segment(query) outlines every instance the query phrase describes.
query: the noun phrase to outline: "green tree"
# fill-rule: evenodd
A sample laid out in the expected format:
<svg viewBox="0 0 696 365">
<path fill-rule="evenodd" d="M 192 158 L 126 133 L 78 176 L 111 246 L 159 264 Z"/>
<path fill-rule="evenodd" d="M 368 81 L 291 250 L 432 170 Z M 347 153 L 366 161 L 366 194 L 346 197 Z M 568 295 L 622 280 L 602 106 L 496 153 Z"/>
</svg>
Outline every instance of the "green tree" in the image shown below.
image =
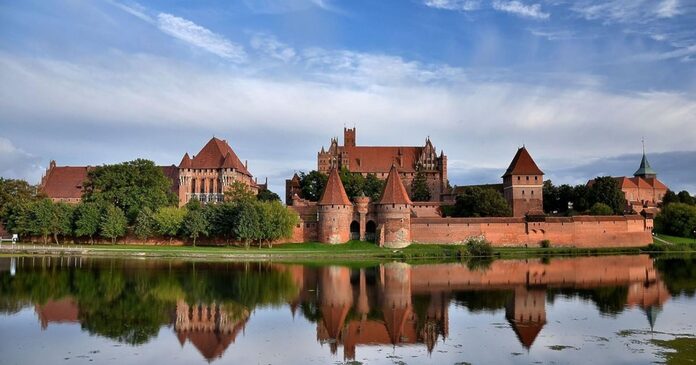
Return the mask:
<svg viewBox="0 0 696 365">
<path fill-rule="evenodd" d="M 207 235 L 209 231 L 209 223 L 207 220 L 200 203 L 196 200 L 191 200 L 186 206 L 186 213 L 183 222 L 183 230 L 186 235 L 193 240 L 193 246 L 196 246 L 197 239 L 202 235 Z"/>
<path fill-rule="evenodd" d="M 5 227 L 9 228 L 10 225 L 15 222 L 18 217 L 15 215 L 20 205 L 25 205 L 32 201 L 36 200 L 40 195 L 36 187 L 29 184 L 25 180 L 11 179 L 5 179 L 0 176 L 0 221 Z M 10 219 L 14 219 L 13 223 L 7 224 Z"/>
<path fill-rule="evenodd" d="M 234 232 L 237 238 L 244 242 L 244 246 L 248 248 L 251 242 L 263 237 L 261 222 L 263 212 L 261 210 L 260 203 L 255 201 L 240 201 L 238 204 L 237 218 L 235 223 Z"/>
<path fill-rule="evenodd" d="M 695 205 L 696 203 L 696 202 L 693 196 L 687 191 L 683 190 L 684 191 L 680 191 L 677 195 L 679 199 L 680 202 L 686 204 L 691 205 Z"/>
<path fill-rule="evenodd" d="M 666 206 L 672 203 L 677 203 L 681 202 L 679 197 L 675 192 L 668 189 L 663 197 L 662 202 L 662 206 Z"/>
<path fill-rule="evenodd" d="M 543 208 L 545 212 L 550 213 L 556 212 L 560 212 L 559 207 L 559 192 L 557 187 L 553 185 L 552 180 L 546 180 L 543 184 L 542 190 L 543 200 Z"/>
<path fill-rule="evenodd" d="M 513 213 L 501 193 L 493 189 L 476 187 L 465 187 L 460 195 L 457 196 L 454 208 L 452 214 L 456 217 L 486 217 L 509 216 Z"/>
<path fill-rule="evenodd" d="M 53 202 L 48 197 L 40 200 L 30 203 L 20 223 L 21 231 L 37 236 L 42 236 L 44 245 L 48 243 L 48 236 L 52 233 L 53 227 L 57 225 L 56 210 Z"/>
<path fill-rule="evenodd" d="M 226 190 L 224 193 L 225 201 L 228 202 L 234 202 L 251 200 L 255 200 L 255 196 L 249 186 L 242 182 L 237 180 L 235 180 Z"/>
<path fill-rule="evenodd" d="M 100 227 L 100 232 L 103 237 L 111 239 L 112 244 L 115 244 L 117 238 L 122 236 L 126 233 L 127 225 L 127 219 L 123 211 L 115 205 L 109 204 L 103 209 Z"/>
<path fill-rule="evenodd" d="M 300 188 L 302 193 L 302 197 L 310 201 L 318 201 L 321 197 L 321 195 L 328 180 L 328 176 L 320 172 L 314 170 L 307 173 L 301 172 L 299 173 L 300 181 Z"/>
<path fill-rule="evenodd" d="M 148 207 L 144 207 L 138 214 L 135 222 L 134 231 L 135 235 L 142 240 L 146 240 L 150 237 L 154 236 L 157 232 L 157 223 L 155 220 L 153 211 Z"/>
<path fill-rule="evenodd" d="M 684 203 L 672 203 L 662 209 L 657 215 L 655 219 L 655 230 L 660 233 L 683 237 L 689 237 L 693 235 L 693 231 L 696 230 L 696 206 L 692 206 Z"/>
<path fill-rule="evenodd" d="M 223 238 L 228 242 L 235 236 L 234 228 L 235 228 L 238 215 L 238 204 L 236 203 L 225 202 L 221 204 L 208 204 L 203 207 L 203 211 L 206 218 L 210 225 L 209 234 L 216 237 Z"/>
<path fill-rule="evenodd" d="M 90 202 L 82 202 L 77 205 L 74 216 L 74 227 L 75 225 L 74 233 L 76 237 L 81 237 L 88 236 L 91 244 L 94 243 L 93 237 L 98 233 L 101 220 L 101 208 L 98 204 Z"/>
<path fill-rule="evenodd" d="M 591 204 L 593 204 L 592 201 L 590 189 L 586 184 L 582 184 L 574 187 L 573 192 L 574 196 L 573 205 L 573 210 L 580 212 L 584 212 L 590 209 Z"/>
<path fill-rule="evenodd" d="M 161 207 L 155 214 L 154 218 L 155 218 L 158 233 L 163 236 L 168 236 L 171 244 L 172 239 L 177 236 L 181 232 L 184 219 L 186 213 L 186 209 L 182 209 L 175 207 Z"/>
<path fill-rule="evenodd" d="M 428 201 L 431 199 L 431 195 L 430 190 L 427 184 L 427 177 L 419 163 L 416 169 L 416 173 L 411 187 L 412 195 L 412 201 Z"/>
<path fill-rule="evenodd" d="M 590 209 L 590 214 L 596 216 L 614 215 L 613 214 L 614 212 L 612 208 L 606 204 L 598 202 L 597 201 Z"/>
<path fill-rule="evenodd" d="M 365 196 L 369 197 L 373 202 L 377 202 L 381 197 L 381 195 L 384 189 L 385 181 L 380 179 L 373 173 L 369 173 L 365 178 L 364 189 L 363 189 Z"/>
<path fill-rule="evenodd" d="M 602 177 L 596 177 L 590 188 L 590 201 L 592 205 L 599 202 L 608 205 L 615 214 L 621 214 L 625 211 L 626 205 L 625 197 L 618 184 L 615 179 L 609 176 Z"/>
<path fill-rule="evenodd" d="M 99 166 L 88 173 L 88 179 L 85 183 L 83 200 L 90 202 L 103 202 L 112 204 L 118 207 L 124 212 L 130 222 L 134 222 L 140 210 L 147 207 L 154 211 L 161 207 L 175 204 L 177 199 L 171 190 L 172 183 L 170 179 L 165 176 L 161 168 L 155 165 L 151 160 L 138 159 L 133 161 L 125 162 L 119 164 Z"/>
<path fill-rule="evenodd" d="M 299 222 L 299 216 L 293 211 L 284 206 L 279 202 L 274 201 L 261 204 L 261 211 L 262 215 L 261 222 L 262 239 L 266 241 L 271 248 L 273 241 L 283 238 L 287 238 L 292 236 L 294 226 Z"/>
<path fill-rule="evenodd" d="M 257 199 L 260 201 L 279 201 L 281 200 L 279 195 L 266 188 L 259 191 L 257 195 Z"/>
<path fill-rule="evenodd" d="M 364 191 L 365 179 L 362 174 L 350 172 L 346 167 L 342 167 L 339 173 L 339 175 L 346 191 L 347 196 L 351 199 L 361 195 Z"/>
</svg>

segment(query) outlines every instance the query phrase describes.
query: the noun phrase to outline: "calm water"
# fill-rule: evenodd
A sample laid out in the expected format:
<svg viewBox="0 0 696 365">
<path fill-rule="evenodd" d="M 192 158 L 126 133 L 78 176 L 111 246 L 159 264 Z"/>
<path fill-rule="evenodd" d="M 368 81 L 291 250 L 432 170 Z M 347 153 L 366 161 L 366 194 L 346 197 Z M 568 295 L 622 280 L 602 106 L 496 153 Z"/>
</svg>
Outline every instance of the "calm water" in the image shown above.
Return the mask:
<svg viewBox="0 0 696 365">
<path fill-rule="evenodd" d="M 696 259 L 654 258 L 647 256 L 613 256 L 539 260 L 501 260 L 464 264 L 411 265 L 394 263 L 362 268 L 335 266 L 135 260 L 112 260 L 69 258 L 0 258 L 0 364 L 114 363 L 187 364 L 193 363 L 286 364 L 328 364 L 355 361 L 372 364 L 469 363 L 499 364 L 556 363 L 599 363 L 637 364 L 664 361 L 665 350 L 653 341 L 693 337 L 696 332 Z"/>
</svg>

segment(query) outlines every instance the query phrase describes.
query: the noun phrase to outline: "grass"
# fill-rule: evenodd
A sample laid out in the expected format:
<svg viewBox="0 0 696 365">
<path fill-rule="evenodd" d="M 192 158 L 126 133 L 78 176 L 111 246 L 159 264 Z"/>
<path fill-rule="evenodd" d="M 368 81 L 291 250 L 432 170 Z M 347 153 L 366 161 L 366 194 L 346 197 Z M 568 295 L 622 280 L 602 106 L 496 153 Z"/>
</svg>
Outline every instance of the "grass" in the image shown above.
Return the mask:
<svg viewBox="0 0 696 365">
<path fill-rule="evenodd" d="M 665 359 L 667 364 L 691 364 L 696 363 L 696 338 L 682 337 L 678 337 L 671 340 L 652 340 L 651 342 L 667 351 L 660 352 L 660 355 Z"/>
<path fill-rule="evenodd" d="M 673 244 L 687 244 L 691 245 L 696 244 L 696 240 L 694 238 L 684 237 L 671 236 L 662 234 L 655 234 L 656 237 L 669 242 Z M 660 241 L 655 240 L 656 242 L 654 243 L 658 243 Z"/>
</svg>

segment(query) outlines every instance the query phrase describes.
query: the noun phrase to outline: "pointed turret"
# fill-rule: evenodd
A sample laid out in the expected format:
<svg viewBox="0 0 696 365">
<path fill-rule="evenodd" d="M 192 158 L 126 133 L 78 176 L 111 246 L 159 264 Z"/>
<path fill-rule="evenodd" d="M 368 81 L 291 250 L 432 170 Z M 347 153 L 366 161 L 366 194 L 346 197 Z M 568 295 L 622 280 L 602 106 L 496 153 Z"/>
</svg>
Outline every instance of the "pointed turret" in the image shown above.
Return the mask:
<svg viewBox="0 0 696 365">
<path fill-rule="evenodd" d="M 545 175 L 539 168 L 525 147 L 519 148 L 511 163 L 503 176 L 504 177 L 514 175 Z"/>
<path fill-rule="evenodd" d="M 644 145 L 643 146 L 643 152 L 641 162 L 639 168 L 634 174 L 635 177 L 650 178 L 655 178 L 656 176 L 656 171 L 653 170 L 648 161 L 647 158 Z"/>
<path fill-rule="evenodd" d="M 318 203 L 318 205 L 352 205 L 347 195 L 344 187 L 341 181 L 340 177 L 336 168 L 332 168 L 327 181 L 326 186 Z"/>
<path fill-rule="evenodd" d="M 179 168 L 191 168 L 191 159 L 188 154 L 189 153 L 185 153 L 179 165 Z"/>
<path fill-rule="evenodd" d="M 409 197 L 407 192 L 402 182 L 396 167 L 394 164 L 390 170 L 389 174 L 385 183 L 385 185 L 379 204 L 402 204 L 411 205 L 413 204 Z"/>
<path fill-rule="evenodd" d="M 522 217 L 528 215 L 543 215 L 543 173 L 532 158 L 525 146 L 519 148 L 509 166 L 503 176 L 503 192 L 505 198 L 512 209 L 513 216 L 518 217 Z"/>
</svg>

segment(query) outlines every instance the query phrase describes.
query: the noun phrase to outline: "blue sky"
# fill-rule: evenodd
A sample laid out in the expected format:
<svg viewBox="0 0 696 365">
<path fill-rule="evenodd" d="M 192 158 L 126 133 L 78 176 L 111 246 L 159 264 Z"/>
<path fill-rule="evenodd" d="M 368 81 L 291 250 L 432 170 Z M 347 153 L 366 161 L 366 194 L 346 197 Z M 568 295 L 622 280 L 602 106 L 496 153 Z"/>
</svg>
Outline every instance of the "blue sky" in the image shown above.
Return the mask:
<svg viewBox="0 0 696 365">
<path fill-rule="evenodd" d="M 284 179 L 297 170 L 315 169 L 316 152 L 346 126 L 358 126 L 358 144 L 419 145 L 428 135 L 449 157 L 452 184 L 496 182 L 518 146 L 525 144 L 550 178 L 558 183 L 579 183 L 595 175 L 630 175 L 636 170 L 643 136 L 656 170 L 672 189 L 696 189 L 696 2 L 680 0 L 477 1 L 473 0 L 336 1 L 329 0 L 161 1 L 24 1 L 0 1 L 0 175 L 37 181 L 51 158 L 61 165 L 101 164 L 145 157 L 162 164 L 177 164 L 184 152 L 196 153 L 212 135 L 227 139 L 258 178 L 269 177 L 272 188 L 282 194 Z"/>
</svg>

